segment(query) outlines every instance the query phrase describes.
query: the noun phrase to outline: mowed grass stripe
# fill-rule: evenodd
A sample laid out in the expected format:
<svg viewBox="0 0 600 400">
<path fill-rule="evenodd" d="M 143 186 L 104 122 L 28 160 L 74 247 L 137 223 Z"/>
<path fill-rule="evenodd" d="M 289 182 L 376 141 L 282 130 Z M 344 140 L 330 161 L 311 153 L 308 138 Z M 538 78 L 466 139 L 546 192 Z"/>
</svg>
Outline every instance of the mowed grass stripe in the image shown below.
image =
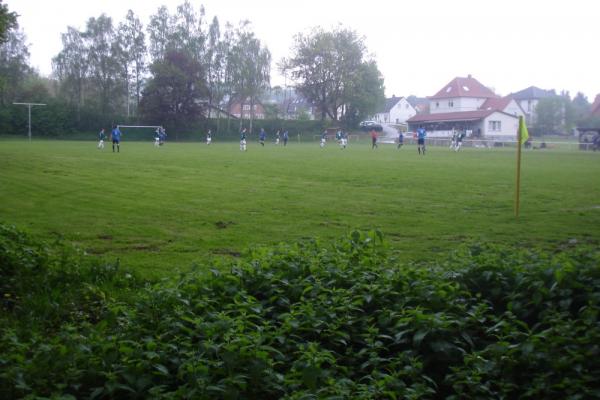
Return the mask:
<svg viewBox="0 0 600 400">
<path fill-rule="evenodd" d="M 250 245 L 295 241 L 304 237 L 337 238 L 352 229 L 382 229 L 399 257 L 414 260 L 437 257 L 464 240 L 472 239 L 496 242 L 523 242 L 546 246 L 571 239 L 598 240 L 600 228 L 600 186 L 597 179 L 600 168 L 600 157 L 595 153 L 556 150 L 525 152 L 523 163 L 521 219 L 516 222 L 513 215 L 515 155 L 510 149 L 467 149 L 456 154 L 445 148 L 429 147 L 427 156 L 419 156 L 414 145 L 397 150 L 389 144 L 372 151 L 369 145 L 351 143 L 348 149 L 341 150 L 331 142 L 322 150 L 316 142 L 307 144 L 290 143 L 286 148 L 269 143 L 264 148 L 250 140 L 247 153 L 240 152 L 237 143 L 168 143 L 158 150 L 149 143 L 125 141 L 119 154 L 113 154 L 109 145 L 102 151 L 97 150 L 93 142 L 45 141 L 0 141 L 0 219 L 44 236 L 62 236 L 89 252 L 113 259 L 117 258 L 150 276 L 167 274 L 175 268 L 187 268 L 193 263 L 224 254 L 237 254 Z"/>
</svg>

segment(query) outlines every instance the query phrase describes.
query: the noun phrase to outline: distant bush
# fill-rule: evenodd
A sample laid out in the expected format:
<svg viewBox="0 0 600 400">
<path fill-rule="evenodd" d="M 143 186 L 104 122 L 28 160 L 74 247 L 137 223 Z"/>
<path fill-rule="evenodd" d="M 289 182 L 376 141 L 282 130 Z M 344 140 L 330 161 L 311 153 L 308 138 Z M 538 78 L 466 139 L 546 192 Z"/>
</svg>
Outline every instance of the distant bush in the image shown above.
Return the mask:
<svg viewBox="0 0 600 400">
<path fill-rule="evenodd" d="M 560 399 L 598 397 L 600 372 L 599 351 L 600 255 L 596 247 L 567 247 L 556 253 L 480 245 L 464 246 L 442 264 L 398 264 L 388 253 L 380 233 L 354 233 L 328 247 L 312 240 L 294 245 L 251 249 L 245 257 L 228 267 L 218 264 L 151 285 L 143 283 L 115 266 L 95 263 L 63 246 L 42 244 L 11 228 L 3 227 L 0 233 L 1 286 L 3 295 L 0 346 L 0 397 L 124 398 L 327 399 L 435 398 L 462 399 L 501 398 Z"/>
<path fill-rule="evenodd" d="M 44 107 L 33 107 L 32 112 L 32 134 L 34 138 L 52 138 L 78 140 L 96 140 L 98 133 L 102 127 L 109 133 L 114 124 L 127 125 L 160 125 L 162 122 L 150 121 L 135 117 L 128 117 L 121 115 L 104 115 L 93 109 L 84 107 L 78 110 L 73 106 L 53 99 Z M 197 121 L 183 121 L 175 125 L 165 124 L 169 141 L 204 141 L 207 130 L 212 129 L 214 141 L 239 141 L 239 131 L 240 121 L 232 118 L 228 123 L 227 119 L 201 119 Z M 268 135 L 268 140 L 274 139 L 274 135 L 277 129 L 288 130 L 291 139 L 297 140 L 299 134 L 304 141 L 312 140 L 314 135 L 319 134 L 325 128 L 325 123 L 321 121 L 279 120 L 253 120 L 253 136 L 257 138 L 259 130 L 263 127 Z M 0 110 L 0 135 L 6 135 L 26 137 L 28 132 L 28 115 L 27 108 L 23 106 L 10 105 Z M 129 129 L 127 133 L 127 140 L 153 140 L 153 129 L 139 130 Z M 249 120 L 243 120 L 243 126 L 249 129 Z"/>
</svg>

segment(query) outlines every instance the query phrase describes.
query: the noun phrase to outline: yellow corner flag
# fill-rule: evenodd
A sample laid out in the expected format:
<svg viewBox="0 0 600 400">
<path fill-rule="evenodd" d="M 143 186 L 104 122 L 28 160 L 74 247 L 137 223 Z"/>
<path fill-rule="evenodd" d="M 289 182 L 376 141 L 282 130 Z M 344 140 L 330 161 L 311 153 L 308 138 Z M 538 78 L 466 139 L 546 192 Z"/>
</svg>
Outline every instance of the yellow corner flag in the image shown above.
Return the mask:
<svg viewBox="0 0 600 400">
<path fill-rule="evenodd" d="M 527 141 L 529 137 L 528 130 L 523 117 L 522 116 L 519 120 L 520 142 L 519 144 L 523 144 Z"/>
</svg>

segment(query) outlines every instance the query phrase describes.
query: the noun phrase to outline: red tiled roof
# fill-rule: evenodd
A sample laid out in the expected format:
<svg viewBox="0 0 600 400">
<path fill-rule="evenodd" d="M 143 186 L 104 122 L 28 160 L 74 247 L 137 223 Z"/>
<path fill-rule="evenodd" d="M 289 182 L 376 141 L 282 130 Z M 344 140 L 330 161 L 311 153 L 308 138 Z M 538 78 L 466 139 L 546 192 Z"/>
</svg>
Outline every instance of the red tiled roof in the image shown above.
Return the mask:
<svg viewBox="0 0 600 400">
<path fill-rule="evenodd" d="M 412 123 L 424 122 L 469 121 L 473 121 L 482 119 L 499 110 L 477 110 L 475 111 L 454 112 L 446 113 L 418 114 L 408 119 L 407 122 Z"/>
<path fill-rule="evenodd" d="M 481 105 L 480 109 L 483 110 L 497 110 L 502 111 L 508 106 L 512 99 L 511 97 L 507 96 L 506 97 L 500 98 L 501 97 L 493 98 L 489 98 Z"/>
<path fill-rule="evenodd" d="M 600 94 L 598 94 L 595 99 L 594 102 L 591 107 L 591 115 L 600 116 Z"/>
<path fill-rule="evenodd" d="M 455 78 L 431 98 L 432 99 L 438 99 L 462 97 L 481 98 L 497 98 L 498 96 L 474 78 L 469 75 L 468 77 L 459 77 Z"/>
</svg>

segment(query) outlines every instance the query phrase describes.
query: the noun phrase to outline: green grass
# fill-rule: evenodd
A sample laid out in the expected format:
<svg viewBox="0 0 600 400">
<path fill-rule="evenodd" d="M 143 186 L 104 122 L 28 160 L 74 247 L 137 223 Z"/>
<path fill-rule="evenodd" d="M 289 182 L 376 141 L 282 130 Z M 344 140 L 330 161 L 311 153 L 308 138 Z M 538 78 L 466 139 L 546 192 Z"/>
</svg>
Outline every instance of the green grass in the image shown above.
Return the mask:
<svg viewBox="0 0 600 400">
<path fill-rule="evenodd" d="M 286 148 L 250 143 L 247 153 L 241 153 L 236 143 L 216 143 L 209 147 L 200 143 L 168 143 L 164 148 L 154 149 L 151 143 L 123 142 L 121 154 L 113 154 L 109 146 L 103 151 L 96 150 L 94 142 L 43 141 L 32 142 L 0 140 L 0 220 L 44 237 L 63 237 L 89 253 L 120 260 L 147 276 L 165 276 L 177 268 L 185 269 L 208 258 L 235 255 L 252 245 L 295 241 L 304 237 L 337 238 L 355 228 L 364 229 L 378 228 L 385 234 L 397 256 L 405 260 L 423 260 L 437 258 L 467 239 L 508 244 L 521 243 L 551 248 L 566 240 L 597 241 L 600 237 L 600 155 L 592 152 L 557 150 L 525 152 L 523 162 L 521 218 L 516 222 L 514 212 L 515 149 L 467 149 L 456 154 L 445 148 L 430 147 L 426 157 L 418 157 L 415 146 L 406 146 L 399 151 L 387 144 L 374 151 L 365 144 L 352 144 L 344 152 L 330 142 L 324 150 L 316 144 L 291 144 Z"/>
</svg>

